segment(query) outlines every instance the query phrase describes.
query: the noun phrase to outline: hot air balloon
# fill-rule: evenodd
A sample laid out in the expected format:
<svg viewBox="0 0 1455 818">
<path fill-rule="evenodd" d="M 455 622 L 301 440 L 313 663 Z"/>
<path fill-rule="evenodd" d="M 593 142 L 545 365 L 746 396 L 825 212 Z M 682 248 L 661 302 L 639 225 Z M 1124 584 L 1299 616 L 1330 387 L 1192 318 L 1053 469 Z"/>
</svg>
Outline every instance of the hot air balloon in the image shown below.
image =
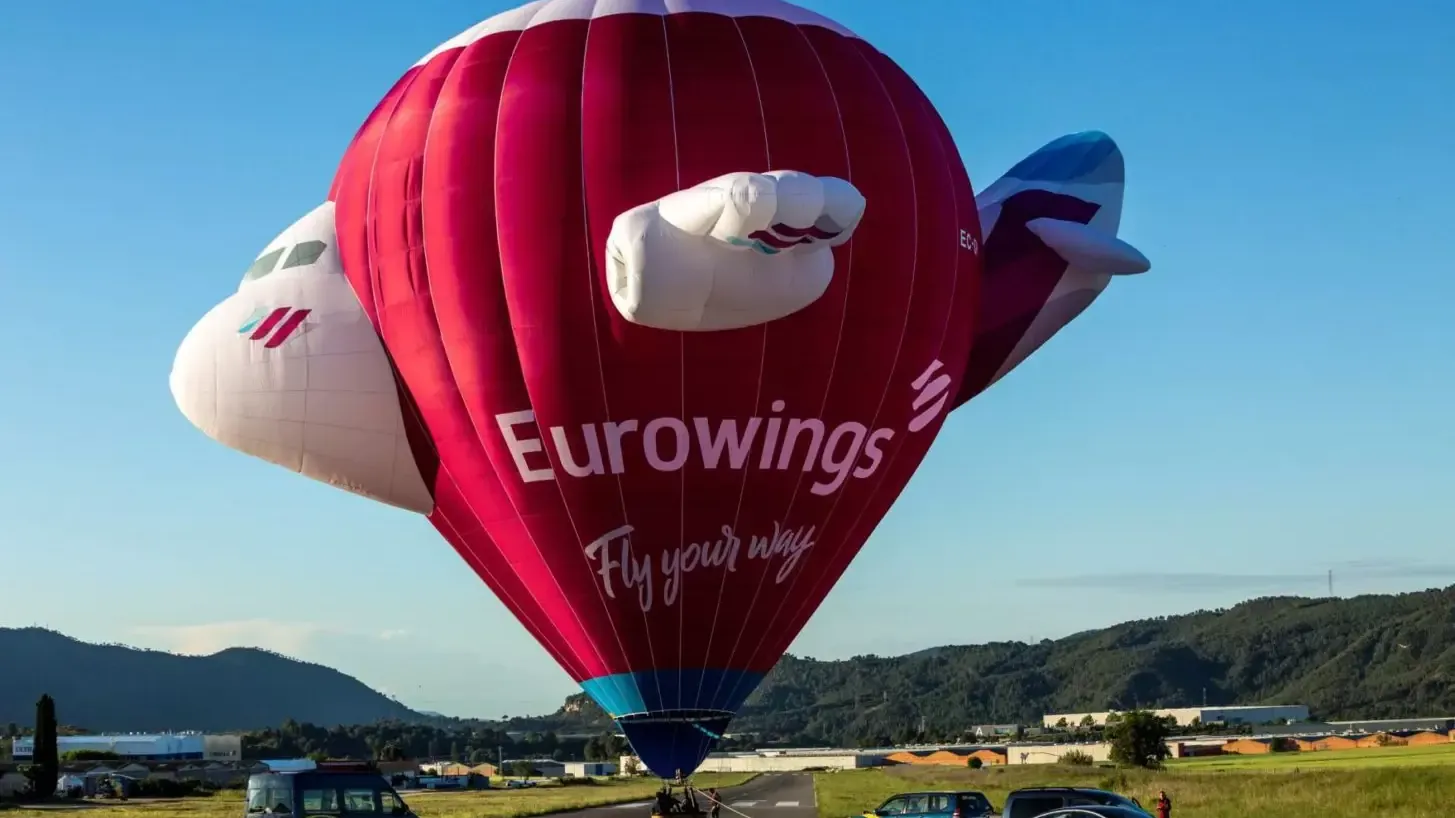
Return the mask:
<svg viewBox="0 0 1455 818">
<path fill-rule="evenodd" d="M 222 443 L 364 496 L 424 514 L 541 645 L 618 723 L 645 765 L 663 778 L 693 771 L 840 576 L 909 480 L 951 409 L 1024 358 L 1015 345 L 976 368 L 977 325 L 1016 325 L 1033 350 L 1061 325 L 1037 319 L 1068 274 L 1133 272 L 1115 234 L 1121 187 L 1103 185 L 1092 212 L 1048 204 L 1037 190 L 1079 197 L 1110 177 L 1108 158 L 1025 162 L 998 184 L 989 238 L 957 149 L 934 107 L 891 59 L 833 21 L 778 0 L 540 0 L 490 18 L 439 47 L 406 72 L 364 122 L 343 157 L 327 200 L 263 249 L 235 293 L 209 312 L 183 341 L 171 374 L 173 396 L 191 422 Z M 1001 305 L 982 300 L 982 268 L 996 250 L 1000 271 L 1025 286 L 1001 288 Z"/>
</svg>

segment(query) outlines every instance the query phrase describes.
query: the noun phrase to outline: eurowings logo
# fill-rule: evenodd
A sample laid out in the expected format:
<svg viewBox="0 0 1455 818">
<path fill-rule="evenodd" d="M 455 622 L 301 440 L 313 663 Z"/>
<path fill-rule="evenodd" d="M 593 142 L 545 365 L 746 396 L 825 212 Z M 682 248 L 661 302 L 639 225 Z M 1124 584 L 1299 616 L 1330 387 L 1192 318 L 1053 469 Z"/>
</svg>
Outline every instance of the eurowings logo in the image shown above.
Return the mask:
<svg viewBox="0 0 1455 818">
<path fill-rule="evenodd" d="M 911 408 L 918 413 L 908 422 L 908 431 L 917 433 L 935 420 L 943 410 L 950 397 L 948 390 L 952 381 L 950 374 L 942 373 L 934 377 L 943 367 L 943 363 L 937 359 L 912 382 L 911 386 L 916 392 Z"/>
<path fill-rule="evenodd" d="M 747 239 L 736 237 L 728 237 L 729 243 L 740 246 L 746 246 L 766 255 L 774 255 L 795 246 L 812 244 L 818 241 L 826 241 L 837 237 L 844 231 L 827 216 L 820 218 L 820 223 L 827 226 L 814 225 L 804 228 L 797 228 L 781 223 L 772 224 L 768 229 L 755 231 L 749 234 Z"/>
<path fill-rule="evenodd" d="M 647 464 L 657 471 L 676 472 L 693 463 L 704 469 L 799 470 L 817 475 L 809 490 L 819 497 L 837 492 L 849 478 L 862 479 L 872 476 L 884 460 L 885 448 L 898 432 L 890 427 L 871 428 L 857 421 L 845 421 L 831 427 L 819 418 L 790 416 L 786 400 L 773 400 L 764 414 L 747 418 L 678 417 L 628 418 L 602 423 L 541 427 L 532 409 L 498 414 L 494 417 L 523 482 L 557 480 L 557 468 L 576 479 L 625 472 L 625 446 L 639 447 Z M 913 416 L 906 426 L 912 434 L 923 430 L 943 414 L 951 395 L 952 378 L 942 361 L 935 360 L 911 383 Z"/>
<path fill-rule="evenodd" d="M 239 335 L 250 333 L 249 341 L 264 341 L 263 346 L 268 349 L 277 348 L 287 341 L 304 323 L 312 309 L 296 309 L 289 307 L 280 307 L 272 309 L 261 307 L 254 311 L 238 330 Z"/>
</svg>

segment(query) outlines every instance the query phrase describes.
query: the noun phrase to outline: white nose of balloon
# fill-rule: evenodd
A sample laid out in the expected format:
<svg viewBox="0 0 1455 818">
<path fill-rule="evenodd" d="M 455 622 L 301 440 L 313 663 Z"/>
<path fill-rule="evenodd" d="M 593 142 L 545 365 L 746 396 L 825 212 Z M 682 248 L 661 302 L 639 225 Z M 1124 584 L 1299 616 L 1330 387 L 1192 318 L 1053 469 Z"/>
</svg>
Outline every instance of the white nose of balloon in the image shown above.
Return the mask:
<svg viewBox="0 0 1455 818">
<path fill-rule="evenodd" d="M 324 203 L 271 241 L 246 271 L 236 292 L 211 309 L 190 331 L 176 353 L 169 384 L 178 408 L 194 426 L 224 445 L 357 494 L 423 513 L 432 509 L 432 500 L 409 451 L 397 387 L 381 342 L 343 274 L 336 249 L 332 202 Z"/>
<path fill-rule="evenodd" d="M 757 325 L 788 316 L 812 304 L 826 291 L 835 270 L 832 248 L 849 241 L 866 208 L 864 197 L 846 180 L 791 171 L 728 174 L 628 210 L 616 218 L 607 240 L 608 283 L 613 304 L 627 321 L 658 329 L 682 331 L 726 330 Z"/>
</svg>

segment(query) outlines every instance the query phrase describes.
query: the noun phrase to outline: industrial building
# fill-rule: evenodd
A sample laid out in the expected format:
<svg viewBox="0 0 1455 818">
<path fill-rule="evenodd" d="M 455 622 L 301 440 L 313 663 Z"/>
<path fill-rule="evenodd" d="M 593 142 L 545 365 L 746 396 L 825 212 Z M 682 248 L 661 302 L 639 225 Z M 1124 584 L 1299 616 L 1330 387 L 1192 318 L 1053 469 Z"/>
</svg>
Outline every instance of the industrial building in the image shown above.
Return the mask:
<svg viewBox="0 0 1455 818">
<path fill-rule="evenodd" d="M 1203 724 L 1219 723 L 1226 724 L 1266 724 L 1285 721 L 1304 722 L 1309 720 L 1309 709 L 1303 705 L 1270 705 L 1266 706 L 1238 706 L 1177 708 L 1152 710 L 1157 716 L 1174 718 L 1178 725 L 1186 726 L 1196 721 Z M 1088 717 L 1093 725 L 1105 725 L 1109 716 L 1119 711 L 1046 714 L 1043 718 L 1043 725 L 1048 728 L 1055 728 L 1063 724 L 1072 728 L 1086 723 Z"/>
<path fill-rule="evenodd" d="M 205 761 L 241 762 L 241 737 L 236 735 L 206 735 L 199 733 L 178 733 L 174 734 L 137 734 L 57 736 L 57 748 L 59 753 L 86 751 L 110 753 L 127 760 L 160 762 L 205 760 Z M 28 761 L 34 757 L 34 737 L 14 738 L 10 754 L 18 761 Z"/>
<path fill-rule="evenodd" d="M 854 769 L 882 764 L 882 758 L 868 755 L 854 750 L 824 749 L 820 750 L 767 750 L 752 752 L 714 753 L 709 755 L 699 769 L 705 772 L 793 772 L 814 769 Z"/>
<path fill-rule="evenodd" d="M 1325 723 L 1336 732 L 1372 733 L 1406 731 L 1431 731 L 1447 733 L 1455 729 L 1455 717 L 1429 717 L 1431 718 L 1391 719 L 1344 721 L 1332 721 Z"/>
<path fill-rule="evenodd" d="M 572 777 L 577 778 L 613 776 L 618 773 L 618 764 L 614 762 L 588 761 L 561 761 L 546 759 L 520 759 L 506 760 L 500 768 L 501 774 L 512 775 L 523 767 L 529 767 L 532 776 L 547 778 Z M 481 768 L 491 765 L 478 765 L 471 770 L 478 772 Z M 453 765 L 453 768 L 463 769 L 465 765 Z"/>
<path fill-rule="evenodd" d="M 1013 736 L 1019 731 L 1025 730 L 1020 724 L 998 724 L 976 725 L 971 728 L 968 733 L 980 738 L 996 736 Z"/>
<path fill-rule="evenodd" d="M 808 748 L 804 749 L 771 749 L 737 752 L 718 752 L 709 754 L 698 769 L 702 772 L 743 772 L 756 773 L 854 769 L 883 765 L 887 755 L 894 752 L 892 748 L 879 751 L 869 750 Z M 618 768 L 625 775 L 646 770 L 635 756 L 622 756 Z"/>
<path fill-rule="evenodd" d="M 1064 755 L 1076 753 L 1090 758 L 1095 764 L 1110 761 L 1111 745 L 1105 742 L 1090 742 L 1071 744 L 1010 744 L 1005 747 L 1006 764 L 1013 765 L 1058 763 Z"/>
<path fill-rule="evenodd" d="M 564 765 L 564 776 L 580 778 L 588 777 L 611 776 L 616 775 L 619 767 L 616 762 L 583 761 L 566 761 Z"/>
<path fill-rule="evenodd" d="M 547 778 L 558 778 L 566 775 L 566 763 L 548 758 L 543 759 L 513 759 L 505 760 L 501 766 L 502 771 L 508 775 L 514 775 L 515 771 L 524 767 L 528 767 L 531 776 Z"/>
<path fill-rule="evenodd" d="M 984 747 L 977 749 L 965 749 L 961 748 L 925 750 L 904 750 L 893 753 L 885 757 L 885 764 L 901 764 L 919 766 L 973 766 L 977 760 L 981 766 L 995 766 L 1007 764 L 1006 753 L 1004 747 Z"/>
<path fill-rule="evenodd" d="M 399 762 L 378 762 L 382 773 L 389 764 L 397 768 L 385 773 L 389 776 L 399 775 L 408 777 L 412 768 L 417 775 L 453 778 L 467 778 L 472 775 L 488 778 L 501 774 L 495 764 L 484 763 L 471 765 L 457 762 L 439 762 L 417 765 L 413 762 L 401 761 Z"/>
</svg>

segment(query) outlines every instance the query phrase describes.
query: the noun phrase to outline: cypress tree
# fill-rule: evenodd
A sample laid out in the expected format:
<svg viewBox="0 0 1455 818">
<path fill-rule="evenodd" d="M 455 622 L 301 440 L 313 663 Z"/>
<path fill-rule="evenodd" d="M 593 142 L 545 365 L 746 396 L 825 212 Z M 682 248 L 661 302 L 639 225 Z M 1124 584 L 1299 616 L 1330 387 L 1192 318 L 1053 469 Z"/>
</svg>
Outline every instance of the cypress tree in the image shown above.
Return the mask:
<svg viewBox="0 0 1455 818">
<path fill-rule="evenodd" d="M 51 788 L 36 794 L 40 795 L 50 795 L 57 783 L 59 776 L 59 759 L 55 702 L 49 694 L 45 694 L 36 702 L 36 716 L 33 763 L 40 769 L 37 783 L 41 788 Z"/>
</svg>

